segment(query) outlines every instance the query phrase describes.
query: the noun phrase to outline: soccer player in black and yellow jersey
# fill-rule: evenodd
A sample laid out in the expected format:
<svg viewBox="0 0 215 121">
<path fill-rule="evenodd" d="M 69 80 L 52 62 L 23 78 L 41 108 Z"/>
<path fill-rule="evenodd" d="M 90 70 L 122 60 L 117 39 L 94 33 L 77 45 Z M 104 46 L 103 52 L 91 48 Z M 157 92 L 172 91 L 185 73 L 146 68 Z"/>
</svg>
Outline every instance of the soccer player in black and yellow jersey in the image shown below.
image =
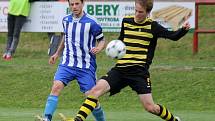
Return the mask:
<svg viewBox="0 0 215 121">
<path fill-rule="evenodd" d="M 127 86 L 131 87 L 138 95 L 142 104 L 146 111 L 158 116 L 167 121 L 180 121 L 179 117 L 174 116 L 169 110 L 160 104 L 155 104 L 152 97 L 150 75 L 148 70 L 154 56 L 154 52 L 156 47 L 158 37 L 159 38 L 166 38 L 175 41 L 179 40 L 182 37 L 187 33 L 190 27 L 190 23 L 185 23 L 182 27 L 176 31 L 170 31 L 162 26 L 156 22 L 147 17 L 151 11 L 153 4 L 153 0 L 135 0 L 135 15 L 123 18 L 122 24 L 121 31 L 119 38 L 121 40 L 126 44 L 126 53 L 124 57 L 118 60 L 115 66 L 108 72 L 106 76 L 101 77 L 96 86 L 89 91 L 89 95 L 81 107 L 78 113 L 74 119 L 69 119 L 65 121 L 84 121 L 89 114 L 93 111 L 96 106 L 99 97 L 109 91 L 111 96 L 119 92 L 123 88 Z"/>
</svg>

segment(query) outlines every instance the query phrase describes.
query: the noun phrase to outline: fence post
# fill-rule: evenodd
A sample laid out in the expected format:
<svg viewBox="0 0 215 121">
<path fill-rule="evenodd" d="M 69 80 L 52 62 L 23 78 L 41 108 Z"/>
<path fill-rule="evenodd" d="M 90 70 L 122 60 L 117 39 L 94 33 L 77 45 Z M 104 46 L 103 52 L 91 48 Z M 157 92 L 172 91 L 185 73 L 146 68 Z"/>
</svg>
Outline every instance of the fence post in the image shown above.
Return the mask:
<svg viewBox="0 0 215 121">
<path fill-rule="evenodd" d="M 199 10 L 199 5 L 215 5 L 215 0 L 196 0 L 195 3 L 195 26 L 193 38 L 193 54 L 196 54 L 198 51 L 198 34 L 201 33 L 215 33 L 215 30 L 210 30 L 200 29 L 198 26 Z"/>
</svg>

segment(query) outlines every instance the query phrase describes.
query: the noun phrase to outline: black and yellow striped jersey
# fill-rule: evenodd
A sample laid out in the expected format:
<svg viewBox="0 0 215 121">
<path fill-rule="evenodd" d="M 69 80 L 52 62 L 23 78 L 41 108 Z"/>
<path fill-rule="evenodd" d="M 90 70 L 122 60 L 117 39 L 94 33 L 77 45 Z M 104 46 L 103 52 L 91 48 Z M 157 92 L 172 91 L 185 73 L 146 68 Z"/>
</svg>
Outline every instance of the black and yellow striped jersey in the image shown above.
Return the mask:
<svg viewBox="0 0 215 121">
<path fill-rule="evenodd" d="M 170 31 L 151 19 L 150 18 L 146 18 L 142 23 L 136 23 L 134 20 L 134 16 L 128 16 L 123 18 L 121 30 L 119 38 L 121 40 L 125 43 L 126 47 L 126 53 L 124 57 L 118 60 L 117 61 L 116 67 L 122 67 L 139 66 L 143 67 L 147 69 L 149 68 L 149 66 L 152 62 L 153 56 L 154 58 L 154 53 L 157 43 L 157 39 L 160 37 L 167 38 L 175 41 L 179 39 L 187 33 L 187 30 L 182 29 L 182 28 L 176 31 Z"/>
</svg>

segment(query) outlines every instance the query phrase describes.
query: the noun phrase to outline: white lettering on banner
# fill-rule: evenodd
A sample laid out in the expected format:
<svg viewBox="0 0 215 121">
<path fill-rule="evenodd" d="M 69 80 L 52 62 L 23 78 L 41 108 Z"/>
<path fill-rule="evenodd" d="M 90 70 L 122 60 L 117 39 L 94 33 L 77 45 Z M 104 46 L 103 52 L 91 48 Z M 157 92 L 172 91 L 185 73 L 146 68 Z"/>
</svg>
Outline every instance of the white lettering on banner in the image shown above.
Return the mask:
<svg viewBox="0 0 215 121">
<path fill-rule="evenodd" d="M 52 4 L 42 4 L 38 7 L 40 8 L 51 9 L 52 9 Z"/>
<path fill-rule="evenodd" d="M 26 23 L 24 26 L 22 30 L 28 32 L 62 32 L 63 30 L 62 25 L 62 21 L 63 17 L 70 13 L 69 7 L 67 2 L 34 2 L 32 3 L 31 4 L 31 11 Z M 101 25 L 103 29 L 104 32 L 119 32 L 120 30 L 122 19 L 125 16 L 130 15 L 134 15 L 135 9 L 134 2 L 130 1 L 123 2 L 121 1 L 102 2 L 96 1 L 90 1 L 85 3 L 84 11 L 95 17 Z M 191 29 L 195 27 L 194 19 L 195 17 L 195 2 L 155 2 L 154 5 L 152 12 L 156 13 L 156 11 L 160 15 L 159 11 L 169 7 L 170 6 L 181 6 L 185 8 L 188 12 L 192 11 L 191 15 L 187 21 L 189 21 L 191 25 Z M 7 32 L 7 21 L 8 5 L 8 1 L 0 1 L 0 32 Z M 172 27 L 163 18 L 159 18 L 159 15 L 155 20 L 162 24 L 163 26 L 168 27 Z M 180 24 L 180 23 L 183 18 L 177 18 L 173 20 L 175 21 L 171 21 L 169 22 Z"/>
</svg>

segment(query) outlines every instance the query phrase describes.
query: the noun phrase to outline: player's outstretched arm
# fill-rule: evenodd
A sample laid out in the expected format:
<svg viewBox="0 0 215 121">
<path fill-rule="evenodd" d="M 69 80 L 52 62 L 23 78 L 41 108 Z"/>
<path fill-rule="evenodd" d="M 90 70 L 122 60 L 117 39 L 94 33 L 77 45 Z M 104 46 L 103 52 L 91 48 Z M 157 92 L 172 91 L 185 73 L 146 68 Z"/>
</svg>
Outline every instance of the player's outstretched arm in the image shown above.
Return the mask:
<svg viewBox="0 0 215 121">
<path fill-rule="evenodd" d="M 175 41 L 179 40 L 179 39 L 185 35 L 189 30 L 190 28 L 190 24 L 188 22 L 184 24 L 183 24 L 182 28 L 177 29 L 179 30 L 173 31 L 169 30 L 156 22 L 155 20 L 152 24 L 152 27 L 153 35 L 157 37 L 158 38 L 164 38 L 169 39 Z"/>
</svg>

